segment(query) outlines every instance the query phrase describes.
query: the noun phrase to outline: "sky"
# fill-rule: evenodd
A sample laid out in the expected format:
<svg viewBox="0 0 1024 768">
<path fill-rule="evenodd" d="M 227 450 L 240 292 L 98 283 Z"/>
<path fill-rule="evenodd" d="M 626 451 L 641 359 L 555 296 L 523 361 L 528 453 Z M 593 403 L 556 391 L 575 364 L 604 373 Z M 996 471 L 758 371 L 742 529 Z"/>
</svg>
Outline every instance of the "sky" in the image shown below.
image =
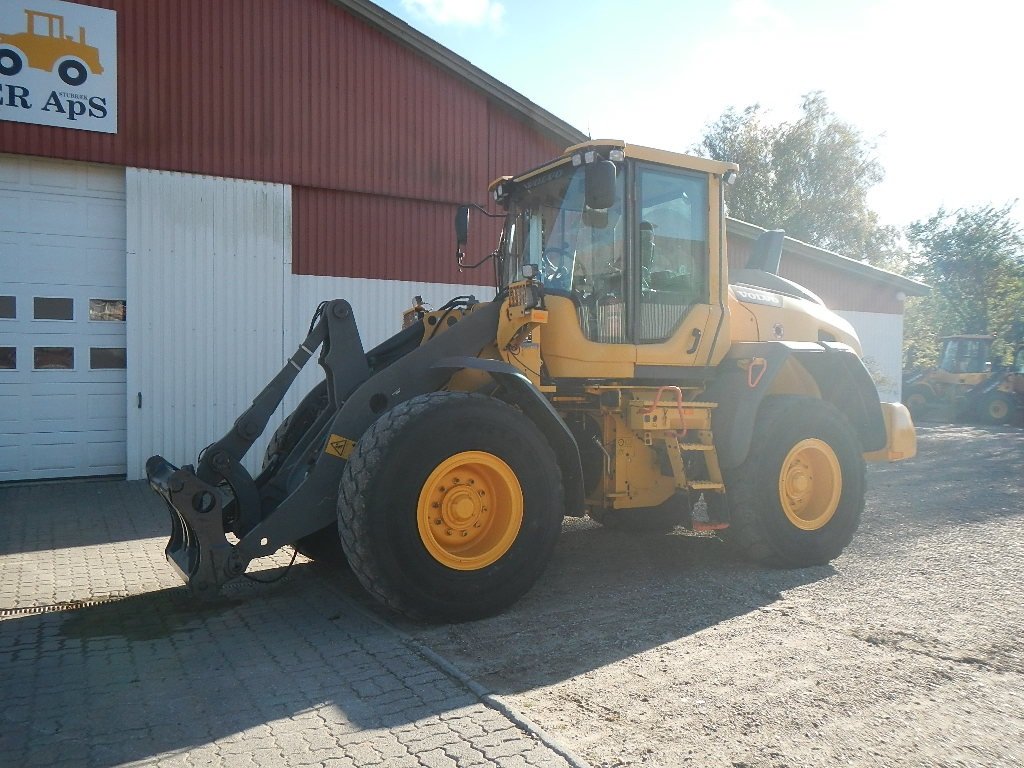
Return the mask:
<svg viewBox="0 0 1024 768">
<path fill-rule="evenodd" d="M 376 0 L 377 4 L 593 138 L 614 138 L 674 151 L 691 152 L 707 126 L 727 108 L 760 104 L 776 122 L 796 117 L 802 94 L 822 90 L 835 114 L 861 131 L 887 172 L 885 180 L 872 190 L 869 200 L 883 223 L 900 226 L 932 216 L 938 209 L 1007 204 L 1024 195 L 1024 55 L 1024 3 L 1000 0 L 625 0 Z M 1023 199 L 1012 210 L 1024 222 Z"/>
</svg>

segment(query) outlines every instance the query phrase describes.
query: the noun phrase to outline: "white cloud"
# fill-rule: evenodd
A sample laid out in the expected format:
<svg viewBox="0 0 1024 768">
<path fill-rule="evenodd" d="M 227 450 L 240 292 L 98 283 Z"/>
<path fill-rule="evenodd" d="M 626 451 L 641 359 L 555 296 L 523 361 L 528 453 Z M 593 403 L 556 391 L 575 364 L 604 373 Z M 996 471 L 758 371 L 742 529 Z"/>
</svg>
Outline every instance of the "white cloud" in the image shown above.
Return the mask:
<svg viewBox="0 0 1024 768">
<path fill-rule="evenodd" d="M 454 25 L 478 27 L 482 26 L 499 27 L 505 12 L 505 6 L 496 0 L 401 0 L 404 10 L 440 25 Z"/>
</svg>

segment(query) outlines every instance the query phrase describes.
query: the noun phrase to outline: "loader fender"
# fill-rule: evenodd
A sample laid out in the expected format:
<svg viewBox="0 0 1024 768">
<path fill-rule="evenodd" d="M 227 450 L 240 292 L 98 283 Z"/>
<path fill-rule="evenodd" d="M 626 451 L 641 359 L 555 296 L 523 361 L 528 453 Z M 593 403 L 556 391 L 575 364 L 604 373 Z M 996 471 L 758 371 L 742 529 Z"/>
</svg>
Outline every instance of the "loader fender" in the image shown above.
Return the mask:
<svg viewBox="0 0 1024 768">
<path fill-rule="evenodd" d="M 336 499 L 342 472 L 349 454 L 362 435 L 384 412 L 416 396 L 440 389 L 451 375 L 450 370 L 432 367 L 437 360 L 458 355 L 474 356 L 495 339 L 500 303 L 492 302 L 478 309 L 440 334 L 369 377 L 353 390 L 324 431 L 324 447 L 302 485 L 244 537 L 238 546 L 246 556 L 253 558 L 270 554 L 282 545 L 323 528 L 336 520 Z"/>
<path fill-rule="evenodd" d="M 505 400 L 521 409 L 542 432 L 556 454 L 561 472 L 565 496 L 565 514 L 574 517 L 581 517 L 585 515 L 584 501 L 585 497 L 581 460 L 576 439 L 562 418 L 549 401 L 519 370 L 505 362 L 486 358 L 464 357 L 451 357 L 435 361 L 433 367 L 450 371 L 469 369 L 486 371 L 505 391 Z"/>
<path fill-rule="evenodd" d="M 851 423 L 865 452 L 880 449 L 886 445 L 886 429 L 876 388 L 862 361 L 851 348 L 843 344 L 830 342 L 745 342 L 734 344 L 727 358 L 719 365 L 718 374 L 704 395 L 709 401 L 719 403 L 711 417 L 720 464 L 727 469 L 736 468 L 745 460 L 751 444 L 756 415 L 765 396 L 779 392 L 780 374 L 801 376 L 816 388 L 803 394 L 816 395 L 837 407 Z"/>
</svg>

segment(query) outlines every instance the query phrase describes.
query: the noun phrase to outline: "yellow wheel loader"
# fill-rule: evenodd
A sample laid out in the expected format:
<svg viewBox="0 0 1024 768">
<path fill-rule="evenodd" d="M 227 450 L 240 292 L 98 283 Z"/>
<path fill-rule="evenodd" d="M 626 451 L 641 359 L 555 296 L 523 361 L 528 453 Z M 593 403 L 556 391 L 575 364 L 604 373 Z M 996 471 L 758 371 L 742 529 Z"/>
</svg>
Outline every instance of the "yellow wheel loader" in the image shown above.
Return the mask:
<svg viewBox="0 0 1024 768">
<path fill-rule="evenodd" d="M 938 365 L 934 368 L 917 372 L 905 378 L 903 388 L 903 401 L 915 419 L 919 419 L 937 406 L 945 406 L 952 409 L 952 417 L 960 419 L 976 419 L 989 424 L 1001 424 L 1012 420 L 1018 407 L 1024 405 L 1024 343 L 1017 342 L 1013 364 L 1008 367 L 992 362 L 992 345 L 996 336 L 988 335 L 957 335 L 942 338 L 942 350 Z"/>
<path fill-rule="evenodd" d="M 345 560 L 371 595 L 415 619 L 462 620 L 492 614 L 509 606 L 530 588 L 551 558 L 564 516 L 590 516 L 606 526 L 627 530 L 683 528 L 714 532 L 754 560 L 786 568 L 828 563 L 851 541 L 865 503 L 865 460 L 900 460 L 915 455 L 914 426 L 903 404 L 880 403 L 851 326 L 804 288 L 778 276 L 782 232 L 766 232 L 746 267 L 729 274 L 722 186 L 735 178 L 738 166 L 609 140 L 583 143 L 537 169 L 495 181 L 489 190 L 506 215 L 496 251 L 473 266 L 494 262 L 498 295 L 490 302 L 462 296 L 431 312 L 418 303 L 405 314 L 405 328 L 379 346 L 364 352 L 350 304 L 340 299 L 319 306 L 305 342 L 228 433 L 202 453 L 197 467 L 176 468 L 157 455 L 146 463 L 151 486 L 165 499 L 173 522 L 166 556 L 195 594 L 208 595 L 245 571 L 250 561 L 291 545 L 312 556 Z M 240 460 L 267 425 L 295 376 L 317 349 L 325 378 L 276 431 L 259 476 L 251 477 Z M 463 264 L 470 208 L 456 214 L 457 259 Z"/>
<path fill-rule="evenodd" d="M 994 337 L 990 335 L 957 335 L 942 338 L 942 349 L 939 362 L 935 368 L 917 372 L 904 379 L 902 400 L 914 418 L 919 418 L 936 405 L 952 406 L 954 415 L 966 415 L 967 409 L 966 395 L 971 390 L 987 381 L 991 375 L 990 351 Z"/>
<path fill-rule="evenodd" d="M 1018 342 L 1014 352 L 1013 361 L 1010 366 L 1000 366 L 983 381 L 970 390 L 966 395 L 969 411 L 983 423 L 998 425 L 1013 421 L 1019 410 L 1024 407 L 1024 342 Z"/>
</svg>

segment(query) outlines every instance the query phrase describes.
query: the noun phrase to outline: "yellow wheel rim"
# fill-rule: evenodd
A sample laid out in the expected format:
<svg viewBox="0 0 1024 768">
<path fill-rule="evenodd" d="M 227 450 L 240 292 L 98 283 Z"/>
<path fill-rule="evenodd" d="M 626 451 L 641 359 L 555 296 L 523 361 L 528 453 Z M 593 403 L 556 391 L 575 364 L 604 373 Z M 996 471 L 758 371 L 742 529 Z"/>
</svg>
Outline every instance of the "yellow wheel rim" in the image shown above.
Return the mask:
<svg viewBox="0 0 1024 768">
<path fill-rule="evenodd" d="M 1005 419 L 1010 411 L 1006 402 L 1000 398 L 998 398 L 991 401 L 988 408 L 989 416 L 994 420 L 1000 421 Z"/>
<path fill-rule="evenodd" d="M 805 439 L 796 444 L 789 452 L 783 462 L 779 478 L 779 495 L 783 511 L 791 523 L 798 528 L 808 531 L 818 530 L 827 524 L 835 514 L 842 491 L 842 474 L 838 459 L 830 446 L 820 439 Z"/>
<path fill-rule="evenodd" d="M 503 460 L 492 454 L 480 451 L 466 451 L 449 457 L 433 470 L 422 487 L 417 506 L 417 521 L 420 538 L 429 554 L 442 565 L 457 570 L 478 570 L 493 564 L 509 550 L 517 537 L 523 521 L 523 498 L 521 486 L 514 472 Z"/>
</svg>

